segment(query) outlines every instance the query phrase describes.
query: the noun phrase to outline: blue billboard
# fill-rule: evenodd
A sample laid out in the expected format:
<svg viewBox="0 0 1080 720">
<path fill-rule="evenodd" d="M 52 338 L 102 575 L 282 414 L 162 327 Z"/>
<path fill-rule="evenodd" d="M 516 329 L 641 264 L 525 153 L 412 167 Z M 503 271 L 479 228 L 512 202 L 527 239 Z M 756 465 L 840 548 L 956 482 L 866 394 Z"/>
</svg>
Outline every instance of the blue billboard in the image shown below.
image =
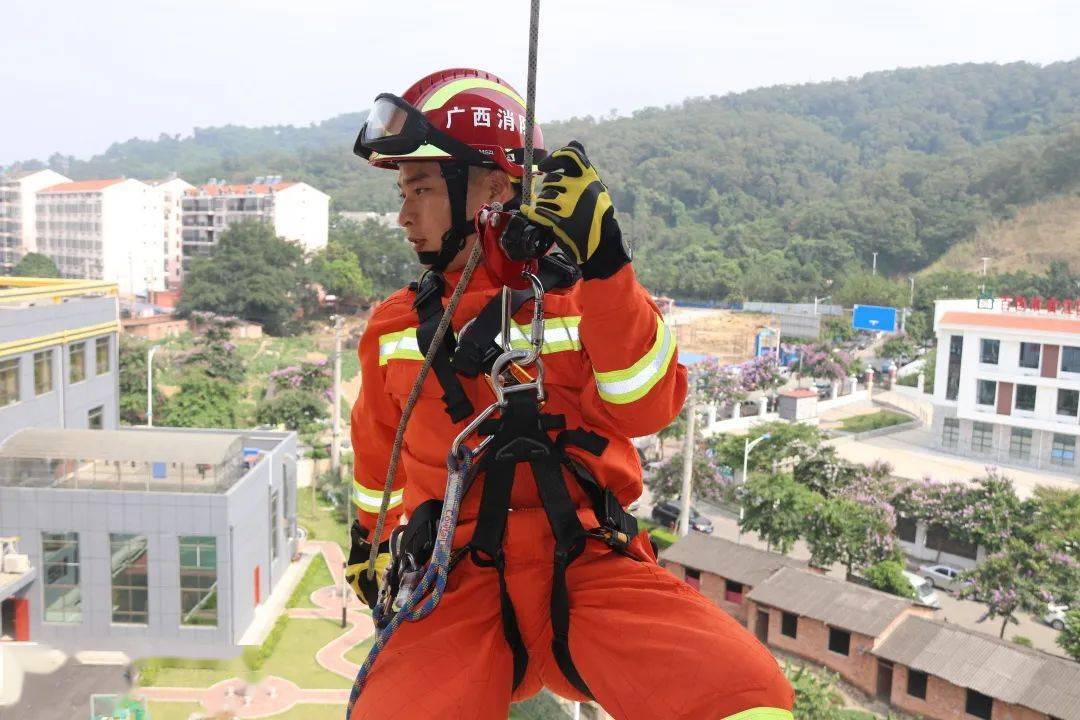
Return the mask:
<svg viewBox="0 0 1080 720">
<path fill-rule="evenodd" d="M 895 332 L 897 328 L 897 309 L 892 307 L 854 305 L 852 315 L 852 327 L 858 330 Z"/>
</svg>

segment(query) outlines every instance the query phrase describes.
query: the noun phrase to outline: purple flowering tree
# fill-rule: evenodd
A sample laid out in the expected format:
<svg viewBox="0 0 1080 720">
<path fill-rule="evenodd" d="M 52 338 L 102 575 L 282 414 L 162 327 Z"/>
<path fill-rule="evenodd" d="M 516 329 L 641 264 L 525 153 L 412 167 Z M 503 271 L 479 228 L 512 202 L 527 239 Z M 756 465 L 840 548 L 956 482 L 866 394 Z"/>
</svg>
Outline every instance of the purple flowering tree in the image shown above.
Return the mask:
<svg viewBox="0 0 1080 720">
<path fill-rule="evenodd" d="M 780 368 L 777 358 L 773 355 L 764 355 L 752 359 L 742 364 L 739 369 L 742 388 L 746 393 L 758 391 L 768 394 L 784 384 L 784 378 L 780 372 Z"/>
<path fill-rule="evenodd" d="M 850 354 L 828 345 L 821 343 L 813 343 L 802 346 L 800 353 L 801 361 L 797 369 L 800 379 L 807 377 L 835 382 L 839 382 L 853 373 L 857 363 Z"/>
</svg>

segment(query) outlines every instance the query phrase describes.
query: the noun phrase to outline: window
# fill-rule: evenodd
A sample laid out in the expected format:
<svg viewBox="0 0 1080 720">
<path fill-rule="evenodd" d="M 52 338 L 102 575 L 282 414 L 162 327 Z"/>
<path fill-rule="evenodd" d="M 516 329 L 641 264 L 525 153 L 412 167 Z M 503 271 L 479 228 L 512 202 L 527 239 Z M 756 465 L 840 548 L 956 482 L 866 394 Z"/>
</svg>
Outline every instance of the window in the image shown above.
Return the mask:
<svg viewBox="0 0 1080 720">
<path fill-rule="evenodd" d="M 725 580 L 725 600 L 738 604 L 742 602 L 743 584 L 729 580 Z"/>
<path fill-rule="evenodd" d="M 945 418 L 943 422 L 942 441 L 942 447 L 949 448 L 955 449 L 958 445 L 959 435 L 959 418 Z"/>
<path fill-rule="evenodd" d="M 1011 432 L 1009 455 L 1012 459 L 1026 460 L 1030 459 L 1031 454 L 1032 436 L 1032 430 L 1025 428 L 1013 428 Z"/>
<path fill-rule="evenodd" d="M 1075 465 L 1075 454 L 1076 440 L 1075 436 L 1065 435 L 1054 433 L 1053 438 L 1051 457 L 1051 464 L 1060 466 L 1071 467 Z"/>
<path fill-rule="evenodd" d="M 84 380 L 86 376 L 86 346 L 85 342 L 80 342 L 69 345 L 69 383 L 73 384 Z"/>
<path fill-rule="evenodd" d="M 1058 389 L 1056 414 L 1076 417 L 1080 403 L 1080 391 L 1064 389 Z"/>
<path fill-rule="evenodd" d="M 791 638 L 797 638 L 798 615 L 787 612 L 782 612 L 781 619 L 781 634 Z"/>
<path fill-rule="evenodd" d="M 958 335 L 951 336 L 946 388 L 946 400 L 956 400 L 958 396 L 963 345 L 963 337 Z"/>
<path fill-rule="evenodd" d="M 1017 410 L 1029 411 L 1033 412 L 1035 409 L 1037 389 L 1035 385 L 1017 384 L 1015 392 L 1015 406 Z"/>
<path fill-rule="evenodd" d="M 909 668 L 907 680 L 907 694 L 920 699 L 926 699 L 927 684 L 928 678 L 927 673 Z"/>
<path fill-rule="evenodd" d="M 42 532 L 42 562 L 44 574 L 44 589 L 43 618 L 45 622 L 66 623 L 81 623 L 81 599 L 78 533 L 52 533 Z"/>
<path fill-rule="evenodd" d="M 917 524 L 916 519 L 901 516 L 897 516 L 895 531 L 898 538 L 903 541 L 912 543 L 916 542 Z"/>
<path fill-rule="evenodd" d="M 1061 346 L 1061 372 L 1080 373 L 1080 347 L 1070 346 Z"/>
<path fill-rule="evenodd" d="M 88 429 L 93 429 L 100 430 L 104 428 L 104 406 L 99 406 L 91 409 L 88 413 Z"/>
<path fill-rule="evenodd" d="M 35 396 L 50 392 L 53 388 L 53 351 L 50 349 L 34 353 L 34 380 Z"/>
<path fill-rule="evenodd" d="M 691 587 L 697 590 L 700 590 L 700 571 L 692 568 L 685 568 L 685 582 Z"/>
<path fill-rule="evenodd" d="M 997 365 L 999 360 L 1000 341 L 995 339 L 981 339 L 980 362 L 987 364 L 992 364 Z"/>
<path fill-rule="evenodd" d="M 146 536 L 127 534 L 110 534 L 112 590 L 112 623 L 148 624 L 148 569 L 147 540 Z"/>
<path fill-rule="evenodd" d="M 830 627 L 829 632 L 828 649 L 833 652 L 846 656 L 850 653 L 850 633 L 846 631 Z"/>
<path fill-rule="evenodd" d="M 270 514 L 270 529 L 271 557 L 276 560 L 279 554 L 278 539 L 279 522 L 278 515 L 278 508 L 279 496 L 277 490 L 271 493 Z"/>
<path fill-rule="evenodd" d="M 966 704 L 965 709 L 967 714 L 986 720 L 991 720 L 993 701 L 991 697 L 970 689 L 966 689 Z"/>
<path fill-rule="evenodd" d="M 991 406 L 995 404 L 996 398 L 997 382 L 989 380 L 979 380 L 977 383 L 977 400 L 978 405 Z"/>
<path fill-rule="evenodd" d="M 16 357 L 3 360 L 0 360 L 0 407 L 16 403 L 20 400 L 20 384 L 19 380 L 20 368 L 20 358 Z"/>
<path fill-rule="evenodd" d="M 1037 343 L 1032 343 L 1022 342 L 1020 345 L 1019 366 L 1023 368 L 1038 369 L 1039 365 L 1041 350 L 1041 345 Z"/>
<path fill-rule="evenodd" d="M 109 372 L 111 368 L 110 340 L 107 336 L 95 339 L 95 350 L 96 374 L 101 375 Z"/>
<path fill-rule="evenodd" d="M 181 624 L 189 626 L 217 626 L 217 588 L 216 539 L 211 536 L 180 536 L 179 542 Z"/>
<path fill-rule="evenodd" d="M 972 426 L 972 450 L 976 452 L 980 452 L 984 453 L 993 451 L 993 425 L 988 423 L 974 422 Z"/>
</svg>

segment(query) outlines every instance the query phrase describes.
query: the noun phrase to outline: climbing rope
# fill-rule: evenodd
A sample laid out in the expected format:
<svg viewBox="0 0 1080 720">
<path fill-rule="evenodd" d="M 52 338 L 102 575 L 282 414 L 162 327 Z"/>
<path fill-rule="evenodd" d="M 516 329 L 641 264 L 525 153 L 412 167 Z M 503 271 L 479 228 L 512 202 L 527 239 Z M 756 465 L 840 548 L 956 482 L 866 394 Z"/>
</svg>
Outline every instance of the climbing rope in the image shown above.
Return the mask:
<svg viewBox="0 0 1080 720">
<path fill-rule="evenodd" d="M 524 161 L 522 184 L 522 204 L 527 204 L 531 201 L 534 148 L 533 136 L 535 121 L 535 94 L 537 59 L 539 14 L 539 0 L 532 0 L 530 12 L 529 50 L 526 101 L 526 107 Z"/>
</svg>

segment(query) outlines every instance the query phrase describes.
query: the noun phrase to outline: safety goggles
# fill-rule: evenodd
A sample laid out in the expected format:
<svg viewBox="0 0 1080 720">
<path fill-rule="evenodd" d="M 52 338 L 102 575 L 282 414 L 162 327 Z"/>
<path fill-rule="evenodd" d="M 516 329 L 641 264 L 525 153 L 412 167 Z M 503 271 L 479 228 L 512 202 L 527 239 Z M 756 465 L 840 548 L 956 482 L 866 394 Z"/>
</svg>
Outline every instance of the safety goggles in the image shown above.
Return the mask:
<svg viewBox="0 0 1080 720">
<path fill-rule="evenodd" d="M 391 157 L 411 154 L 427 143 L 468 164 L 490 166 L 494 164 L 492 157 L 456 139 L 437 128 L 416 108 L 398 96 L 385 93 L 378 95 L 354 145 L 354 153 L 368 161 L 373 153 Z"/>
</svg>

